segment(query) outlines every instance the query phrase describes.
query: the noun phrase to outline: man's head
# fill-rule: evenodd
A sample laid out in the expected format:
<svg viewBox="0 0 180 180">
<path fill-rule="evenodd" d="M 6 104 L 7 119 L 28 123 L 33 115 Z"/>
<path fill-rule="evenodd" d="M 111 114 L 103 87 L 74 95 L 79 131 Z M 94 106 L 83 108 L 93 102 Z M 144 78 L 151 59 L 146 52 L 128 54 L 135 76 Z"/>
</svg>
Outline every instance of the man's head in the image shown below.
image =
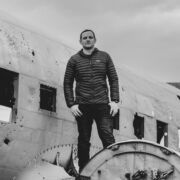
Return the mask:
<svg viewBox="0 0 180 180">
<path fill-rule="evenodd" d="M 83 47 L 84 49 L 88 50 L 93 49 L 96 42 L 96 39 L 95 34 L 92 30 L 88 29 L 87 29 L 83 31 L 82 31 L 80 35 L 80 43 Z"/>
</svg>

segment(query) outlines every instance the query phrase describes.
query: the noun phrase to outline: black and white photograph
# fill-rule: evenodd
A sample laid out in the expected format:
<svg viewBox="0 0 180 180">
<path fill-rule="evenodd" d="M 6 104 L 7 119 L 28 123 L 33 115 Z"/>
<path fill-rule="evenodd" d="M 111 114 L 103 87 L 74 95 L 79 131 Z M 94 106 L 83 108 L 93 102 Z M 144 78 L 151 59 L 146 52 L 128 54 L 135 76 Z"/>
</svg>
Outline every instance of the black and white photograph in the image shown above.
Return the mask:
<svg viewBox="0 0 180 180">
<path fill-rule="evenodd" d="M 174 0 L 79 0 L 0 0 L 0 180 L 180 180 L 180 174 L 180 43 L 180 1 Z"/>
</svg>

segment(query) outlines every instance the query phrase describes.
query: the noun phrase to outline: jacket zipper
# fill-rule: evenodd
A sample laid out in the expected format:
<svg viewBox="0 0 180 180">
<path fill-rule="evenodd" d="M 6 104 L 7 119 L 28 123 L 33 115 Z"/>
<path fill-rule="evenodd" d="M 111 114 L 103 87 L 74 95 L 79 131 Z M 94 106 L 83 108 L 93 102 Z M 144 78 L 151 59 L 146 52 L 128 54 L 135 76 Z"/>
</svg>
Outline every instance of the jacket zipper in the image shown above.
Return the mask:
<svg viewBox="0 0 180 180">
<path fill-rule="evenodd" d="M 89 62 L 92 67 L 92 61 L 93 60 L 89 59 Z"/>
</svg>

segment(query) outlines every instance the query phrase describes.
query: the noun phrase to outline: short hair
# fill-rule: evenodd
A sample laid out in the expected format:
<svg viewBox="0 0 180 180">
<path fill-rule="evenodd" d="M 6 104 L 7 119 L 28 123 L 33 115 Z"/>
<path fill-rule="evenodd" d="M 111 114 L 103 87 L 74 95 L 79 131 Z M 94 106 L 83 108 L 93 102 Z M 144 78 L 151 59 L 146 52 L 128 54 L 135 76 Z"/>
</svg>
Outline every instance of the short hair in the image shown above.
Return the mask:
<svg viewBox="0 0 180 180">
<path fill-rule="evenodd" d="M 94 31 L 90 29 L 87 29 L 83 30 L 80 34 L 80 41 L 82 39 L 82 35 L 83 33 L 88 31 L 92 32 L 92 33 L 94 37 L 95 40 L 96 38 Z"/>
</svg>

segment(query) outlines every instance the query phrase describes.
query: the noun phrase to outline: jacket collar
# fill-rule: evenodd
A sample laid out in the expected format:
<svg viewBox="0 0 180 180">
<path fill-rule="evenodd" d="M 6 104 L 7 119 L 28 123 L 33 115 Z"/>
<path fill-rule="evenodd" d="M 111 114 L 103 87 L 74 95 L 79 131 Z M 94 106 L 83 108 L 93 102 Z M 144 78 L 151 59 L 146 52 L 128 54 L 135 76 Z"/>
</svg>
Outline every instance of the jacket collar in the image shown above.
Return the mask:
<svg viewBox="0 0 180 180">
<path fill-rule="evenodd" d="M 88 58 L 92 57 L 93 55 L 99 51 L 97 48 L 95 48 L 91 55 L 88 55 L 84 54 L 83 49 L 81 49 L 78 53 L 80 56 Z"/>
</svg>

